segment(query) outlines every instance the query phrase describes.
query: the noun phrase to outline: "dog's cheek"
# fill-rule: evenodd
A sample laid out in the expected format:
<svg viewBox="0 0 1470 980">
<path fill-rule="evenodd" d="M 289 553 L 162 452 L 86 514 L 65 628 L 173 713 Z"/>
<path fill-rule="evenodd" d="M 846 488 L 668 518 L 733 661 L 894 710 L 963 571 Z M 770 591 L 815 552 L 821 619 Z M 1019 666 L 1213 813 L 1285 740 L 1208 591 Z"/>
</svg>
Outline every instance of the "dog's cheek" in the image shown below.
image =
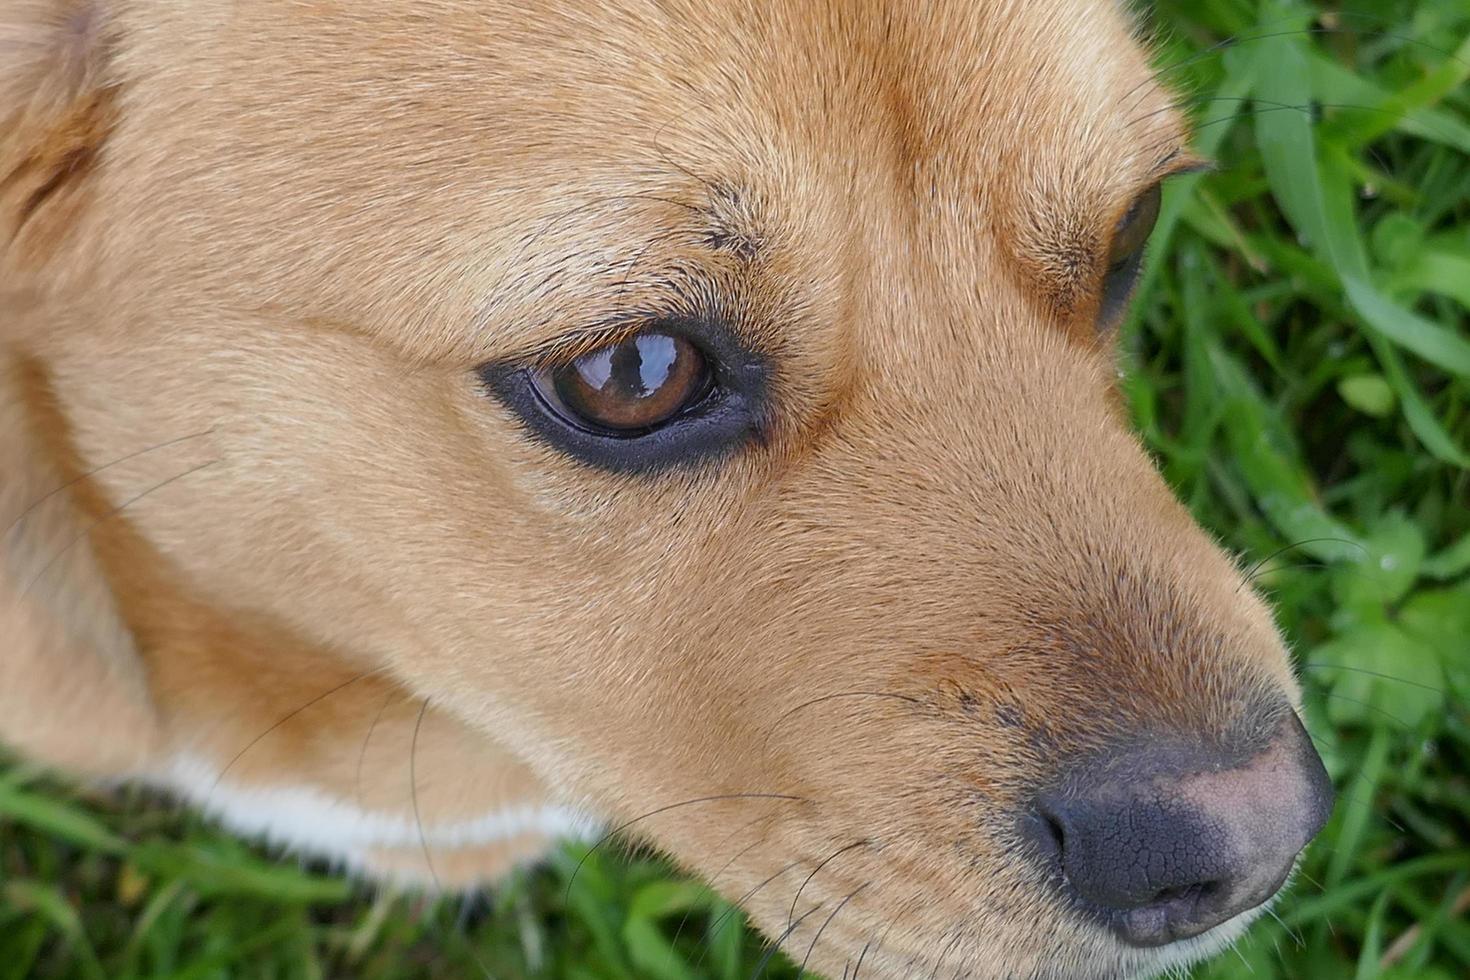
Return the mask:
<svg viewBox="0 0 1470 980">
<path fill-rule="evenodd" d="M 113 775 L 138 772 L 157 751 L 161 728 L 133 636 L 126 626 L 108 578 L 87 534 L 108 512 L 93 497 L 68 438 L 68 429 L 55 409 L 45 372 L 37 365 L 6 350 L 0 353 L 0 529 L 0 632 L 5 638 L 0 664 L 6 680 L 0 686 L 0 740 L 42 761 L 76 770 Z"/>
</svg>

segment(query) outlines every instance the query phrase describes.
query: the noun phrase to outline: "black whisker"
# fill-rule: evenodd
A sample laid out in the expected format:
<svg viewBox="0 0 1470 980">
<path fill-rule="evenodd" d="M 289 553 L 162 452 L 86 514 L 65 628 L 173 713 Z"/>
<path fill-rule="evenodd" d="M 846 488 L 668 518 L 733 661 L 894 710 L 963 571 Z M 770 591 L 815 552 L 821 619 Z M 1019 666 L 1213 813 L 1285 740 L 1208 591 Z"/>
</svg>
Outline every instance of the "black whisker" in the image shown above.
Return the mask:
<svg viewBox="0 0 1470 980">
<path fill-rule="evenodd" d="M 800 980 L 805 975 L 807 966 L 813 953 L 825 930 L 848 903 L 871 883 L 869 882 L 850 893 L 841 901 L 818 929 L 807 951 L 798 971 L 796 980 Z"/>
<path fill-rule="evenodd" d="M 159 443 L 123 456 L 87 471 L 59 485 L 27 506 L 12 522 L 1 537 L 7 537 L 36 509 L 56 495 L 86 480 L 121 464 L 168 447 L 214 433 L 215 428 L 205 430 Z"/>
<path fill-rule="evenodd" d="M 1247 584 L 1254 584 L 1258 578 L 1269 573 L 1289 570 L 1298 571 L 1313 569 L 1319 570 L 1331 567 L 1328 563 L 1316 562 L 1300 562 L 1263 568 L 1245 579 Z"/>
<path fill-rule="evenodd" d="M 1337 543 L 1359 548 L 1365 555 L 1369 554 L 1369 550 L 1359 542 L 1348 539 L 1336 537 L 1317 537 L 1297 541 L 1280 548 L 1270 553 L 1253 564 L 1244 574 L 1242 583 L 1238 586 L 1236 592 L 1240 591 L 1256 572 L 1268 562 L 1291 550 L 1311 544 L 1322 543 Z"/>
<path fill-rule="evenodd" d="M 800 865 L 801 861 L 793 861 L 759 883 L 741 896 L 712 923 L 707 932 L 708 938 L 693 968 L 696 972 L 709 952 L 709 942 L 717 937 L 723 925 L 732 920 L 732 916 L 741 910 L 742 906 L 759 891 L 777 878 Z"/>
<path fill-rule="evenodd" d="M 1367 669 L 1338 664 L 1321 662 L 1304 662 L 1300 666 L 1310 669 L 1323 669 L 1342 670 L 1371 676 L 1418 688 L 1427 691 L 1442 694 L 1447 693 L 1444 689 L 1388 674 Z"/>
<path fill-rule="evenodd" d="M 792 901 L 788 916 L 788 924 L 790 924 L 795 913 L 795 909 L 801 895 L 805 888 L 819 872 L 835 859 L 841 855 L 856 848 L 868 846 L 871 842 L 867 840 L 861 840 L 845 846 L 834 852 L 817 864 L 799 887 Z"/>
<path fill-rule="evenodd" d="M 1396 723 L 1406 730 L 1412 730 L 1413 726 L 1403 719 L 1366 701 L 1325 691 L 1320 691 L 1323 697 L 1357 705 L 1374 712 Z"/>
<path fill-rule="evenodd" d="M 1156 109 L 1131 118 L 1124 124 L 1130 127 L 1157 115 L 1197 105 L 1225 102 L 1258 106 L 1265 110 L 1297 111 L 1315 120 L 1318 110 L 1329 109 L 1353 111 L 1397 117 L 1401 115 L 1399 111 L 1358 103 L 1342 103 L 1314 101 L 1298 104 L 1277 102 L 1254 95 L 1242 96 L 1208 96 L 1182 99 L 1162 109 Z M 1259 113 L 1243 112 L 1229 118 L 1246 118 Z"/>
<path fill-rule="evenodd" d="M 656 154 L 669 166 L 689 177 L 704 187 L 709 194 L 713 195 L 718 193 L 719 188 L 716 182 L 707 176 L 698 173 L 689 167 L 674 160 L 661 143 L 664 134 L 679 118 L 673 116 L 656 130 L 651 141 Z"/>
<path fill-rule="evenodd" d="M 1355 35 L 1377 35 L 1428 50 L 1464 65 L 1465 61 L 1454 52 L 1406 35 L 1382 31 L 1323 26 L 1301 28 L 1285 31 L 1273 31 L 1252 35 L 1231 35 L 1200 51 L 1171 65 L 1161 66 L 1147 79 L 1137 84 L 1120 98 L 1120 102 L 1147 88 L 1151 81 L 1162 79 L 1223 51 L 1252 42 L 1299 36 Z M 1371 21 L 1376 24 L 1388 24 L 1391 20 L 1370 15 L 1338 11 L 1337 16 Z M 1262 29 L 1297 19 L 1290 17 L 1258 25 Z"/>
<path fill-rule="evenodd" d="M 758 963 L 755 972 L 751 975 L 751 980 L 757 980 L 763 974 L 782 945 L 807 918 L 823 907 L 824 903 L 818 903 L 795 920 L 770 947 Z"/>
<path fill-rule="evenodd" d="M 417 789 L 416 766 L 416 753 L 421 728 L 432 699 L 426 697 L 416 719 L 411 739 L 409 766 L 409 777 L 412 808 L 419 839 L 427 869 L 434 884 L 436 893 L 442 893 L 443 889 L 435 868 L 423 826 Z"/>
<path fill-rule="evenodd" d="M 888 937 L 894 928 L 911 909 L 922 900 L 922 894 L 904 902 L 896 913 L 891 915 L 887 926 L 882 933 L 873 949 L 875 955 L 885 944 Z M 855 970 L 853 980 L 857 980 L 857 972 Z M 860 970 L 862 957 L 860 956 L 859 965 Z M 865 944 L 864 953 L 869 949 Z M 912 962 L 912 957 L 907 961 Z"/>
<path fill-rule="evenodd" d="M 416 719 L 411 739 L 409 763 L 409 775 L 411 803 L 419 840 L 428 872 L 433 883 L 436 896 L 443 894 L 444 890 L 433 861 L 431 849 L 428 843 L 422 820 L 417 786 L 416 761 L 417 747 L 422 726 L 431 704 L 432 698 L 425 698 Z M 489 980 L 493 980 L 493 974 L 481 957 L 473 942 L 466 936 L 466 948 L 482 976 Z"/>
<path fill-rule="evenodd" d="M 235 754 L 216 776 L 211 785 L 206 798 L 215 791 L 226 774 L 237 763 L 253 748 L 272 733 L 308 709 L 346 688 L 374 674 L 382 672 L 386 668 L 380 667 L 356 675 L 308 701 L 283 716 L 254 738 Z"/>
<path fill-rule="evenodd" d="M 708 884 L 712 889 L 714 884 L 731 866 L 736 861 L 762 843 L 762 839 L 758 839 L 740 850 L 722 865 L 720 869 L 712 876 L 708 878 Z M 677 943 L 693 912 L 692 907 L 683 914 L 671 940 L 671 944 Z M 722 840 L 721 847 L 726 841 L 760 822 L 765 818 L 761 817 L 746 823 L 728 835 Z"/>
<path fill-rule="evenodd" d="M 73 537 L 37 571 L 19 592 L 19 597 L 24 598 L 49 569 L 83 539 L 99 526 L 122 513 L 126 508 L 138 502 L 147 496 L 176 482 L 216 464 L 219 460 L 213 460 L 195 466 L 152 486 L 112 508 L 101 517 L 85 525 L 83 529 Z"/>
<path fill-rule="evenodd" d="M 963 933 L 956 932 L 954 938 L 944 947 L 936 961 L 931 976 L 931 980 L 938 977 L 939 973 L 945 962 L 955 949 L 960 945 L 964 938 Z"/>
<path fill-rule="evenodd" d="M 367 731 L 362 744 L 357 762 L 355 783 L 357 799 L 360 806 L 365 806 L 363 799 L 363 776 L 366 756 L 372 736 L 382 717 L 389 705 L 397 695 L 398 691 L 390 691 L 374 716 Z"/>
<path fill-rule="evenodd" d="M 761 799 L 794 802 L 811 802 L 808 798 L 787 794 L 765 793 L 734 793 L 732 794 L 720 794 L 683 801 L 655 809 L 623 823 L 604 834 L 579 860 L 567 884 L 567 896 L 570 896 L 570 891 L 581 868 L 593 853 L 618 834 L 642 821 L 672 810 L 688 806 L 716 802 L 743 799 Z"/>
</svg>

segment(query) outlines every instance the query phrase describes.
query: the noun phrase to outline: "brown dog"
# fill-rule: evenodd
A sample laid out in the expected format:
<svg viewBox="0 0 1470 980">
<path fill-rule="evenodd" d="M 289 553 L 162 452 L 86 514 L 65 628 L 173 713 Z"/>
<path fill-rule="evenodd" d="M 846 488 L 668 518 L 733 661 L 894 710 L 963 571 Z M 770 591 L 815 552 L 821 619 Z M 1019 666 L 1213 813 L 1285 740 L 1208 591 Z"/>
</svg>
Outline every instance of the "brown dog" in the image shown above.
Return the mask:
<svg viewBox="0 0 1470 980">
<path fill-rule="evenodd" d="M 1108 333 L 1128 292 L 1164 176 L 1191 165 L 1183 127 L 1115 0 L 570 0 L 524 5 L 495 0 L 0 0 L 0 529 L 0 737 L 35 757 L 77 770 L 173 787 L 232 824 L 378 874 L 467 886 L 537 854 L 552 837 L 629 824 L 746 906 L 762 929 L 834 973 L 862 962 L 863 976 L 1104 977 L 1153 974 L 1220 949 L 1243 931 L 1324 819 L 1331 792 L 1293 711 L 1297 688 L 1268 612 L 1155 474 L 1118 410 Z"/>
</svg>

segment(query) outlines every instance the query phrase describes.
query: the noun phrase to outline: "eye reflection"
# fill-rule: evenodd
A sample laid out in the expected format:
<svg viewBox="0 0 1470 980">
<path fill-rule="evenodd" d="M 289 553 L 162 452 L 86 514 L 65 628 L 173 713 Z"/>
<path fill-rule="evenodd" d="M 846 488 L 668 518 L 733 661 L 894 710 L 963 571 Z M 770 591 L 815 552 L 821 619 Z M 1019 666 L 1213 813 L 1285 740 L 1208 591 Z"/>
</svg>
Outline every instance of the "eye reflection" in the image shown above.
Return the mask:
<svg viewBox="0 0 1470 980">
<path fill-rule="evenodd" d="M 705 360 L 696 347 L 684 338 L 665 333 L 648 331 L 584 355 L 565 367 L 549 371 L 550 386 L 555 397 L 577 420 L 593 428 L 626 433 L 644 431 L 663 423 L 698 401 L 708 388 L 709 372 Z"/>
</svg>

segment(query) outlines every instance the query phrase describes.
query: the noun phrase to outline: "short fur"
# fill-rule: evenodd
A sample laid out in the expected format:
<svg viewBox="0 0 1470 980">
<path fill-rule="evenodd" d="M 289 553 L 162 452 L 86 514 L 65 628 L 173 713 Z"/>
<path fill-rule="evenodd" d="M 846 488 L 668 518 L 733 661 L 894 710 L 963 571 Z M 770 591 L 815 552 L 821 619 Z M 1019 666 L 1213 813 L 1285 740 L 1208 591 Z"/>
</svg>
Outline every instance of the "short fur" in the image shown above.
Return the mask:
<svg viewBox="0 0 1470 980">
<path fill-rule="evenodd" d="M 627 823 L 747 907 L 760 927 L 834 974 L 863 955 L 863 976 L 1102 977 L 1154 972 L 1223 946 L 1249 917 L 1163 951 L 1130 949 L 1062 905 L 1028 861 L 1008 815 L 1036 784 L 1099 744 L 1144 733 L 1227 739 L 1260 724 L 1260 706 L 1297 697 L 1287 658 L 1267 611 L 1158 477 L 1117 408 L 1113 355 L 1093 324 L 1109 233 L 1134 196 L 1182 158 L 1186 134 L 1115 0 L 750 1 L 568 0 L 526 6 L 502 0 L 0 0 L 0 630 L 0 737 L 28 754 L 75 770 L 172 786 L 239 827 L 328 852 L 366 872 L 458 886 L 489 880 L 561 834 Z M 774 416 L 766 440 L 725 461 L 651 476 L 610 475 L 534 440 L 476 378 L 478 364 L 575 344 L 604 323 L 677 301 L 692 288 L 711 298 L 775 365 Z"/>
</svg>

